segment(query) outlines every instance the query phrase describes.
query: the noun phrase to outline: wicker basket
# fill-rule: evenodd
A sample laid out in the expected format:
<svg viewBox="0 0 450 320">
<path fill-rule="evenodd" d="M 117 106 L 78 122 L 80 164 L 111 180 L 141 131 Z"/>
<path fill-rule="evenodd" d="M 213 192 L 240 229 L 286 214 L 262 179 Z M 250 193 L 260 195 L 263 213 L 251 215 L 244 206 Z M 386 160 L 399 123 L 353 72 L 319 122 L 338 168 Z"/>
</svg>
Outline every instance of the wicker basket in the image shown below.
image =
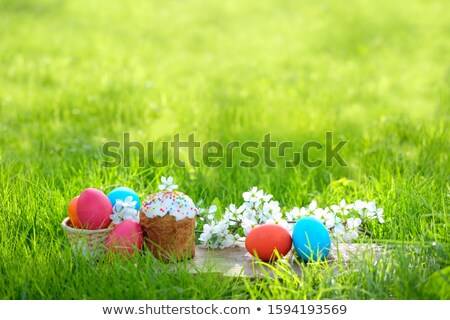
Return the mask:
<svg viewBox="0 0 450 320">
<path fill-rule="evenodd" d="M 66 232 L 70 243 L 72 248 L 75 253 L 81 253 L 85 256 L 95 258 L 106 250 L 105 242 L 113 228 L 109 228 L 96 230 L 91 230 L 74 228 L 69 218 L 65 218 L 62 223 L 62 227 Z"/>
</svg>

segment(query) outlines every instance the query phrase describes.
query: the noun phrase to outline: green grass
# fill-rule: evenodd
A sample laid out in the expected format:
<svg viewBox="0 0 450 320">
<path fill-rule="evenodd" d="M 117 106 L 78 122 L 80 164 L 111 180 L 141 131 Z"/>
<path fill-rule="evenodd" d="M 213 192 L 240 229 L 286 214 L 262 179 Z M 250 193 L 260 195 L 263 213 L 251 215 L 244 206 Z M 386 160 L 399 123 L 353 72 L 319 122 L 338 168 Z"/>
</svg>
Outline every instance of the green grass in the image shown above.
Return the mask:
<svg viewBox="0 0 450 320">
<path fill-rule="evenodd" d="M 62 1 L 0 0 L 0 298 L 5 299 L 284 299 L 422 299 L 447 297 L 427 283 L 434 272 L 450 265 L 449 222 L 449 184 L 450 48 L 449 35 L 450 7 L 447 1 L 350 1 L 344 5 L 334 1 L 162 1 Z M 372 200 L 385 209 L 386 224 L 368 226 L 374 238 L 362 240 L 398 245 L 378 264 L 363 256 L 347 265 L 304 265 L 303 278 L 291 277 L 287 269 L 277 280 L 228 279 L 209 274 L 191 276 L 182 265 L 174 271 L 146 254 L 127 261 L 102 259 L 93 264 L 72 255 L 60 223 L 66 215 L 68 201 L 86 187 L 97 187 L 107 192 L 121 184 L 136 189 L 141 197 L 156 190 L 161 175 L 173 175 L 184 193 L 210 204 L 216 197 L 222 204 L 240 201 L 241 193 L 255 184 L 271 193 L 285 207 L 306 205 L 313 198 L 325 207 L 343 198 Z M 103 168 L 101 150 L 103 142 L 121 139 L 125 131 L 136 141 L 169 141 L 176 132 L 184 137 L 193 132 L 199 141 L 261 141 L 268 131 L 277 141 L 293 141 L 297 147 L 312 139 L 324 141 L 326 131 L 332 131 L 337 139 L 349 140 L 342 153 L 348 167 L 290 168 L 214 168 L 138 167 L 136 156 L 130 167 Z"/>
</svg>

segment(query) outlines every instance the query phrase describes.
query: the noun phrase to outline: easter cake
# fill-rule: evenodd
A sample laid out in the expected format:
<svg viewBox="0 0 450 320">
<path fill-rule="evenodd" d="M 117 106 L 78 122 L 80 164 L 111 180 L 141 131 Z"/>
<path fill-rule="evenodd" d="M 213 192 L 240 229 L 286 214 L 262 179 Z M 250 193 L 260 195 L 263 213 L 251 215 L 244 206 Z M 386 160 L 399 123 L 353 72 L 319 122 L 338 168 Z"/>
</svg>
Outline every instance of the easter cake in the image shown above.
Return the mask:
<svg viewBox="0 0 450 320">
<path fill-rule="evenodd" d="M 173 259 L 180 260 L 192 258 L 195 254 L 195 226 L 196 222 L 195 218 L 198 211 L 190 197 L 178 191 L 173 191 L 178 187 L 173 182 L 172 177 L 166 178 L 162 177 L 163 184 L 159 187 L 162 191 L 148 196 L 146 200 L 142 203 L 140 210 L 140 224 L 143 231 L 145 241 L 148 248 L 156 258 L 166 261 Z"/>
</svg>

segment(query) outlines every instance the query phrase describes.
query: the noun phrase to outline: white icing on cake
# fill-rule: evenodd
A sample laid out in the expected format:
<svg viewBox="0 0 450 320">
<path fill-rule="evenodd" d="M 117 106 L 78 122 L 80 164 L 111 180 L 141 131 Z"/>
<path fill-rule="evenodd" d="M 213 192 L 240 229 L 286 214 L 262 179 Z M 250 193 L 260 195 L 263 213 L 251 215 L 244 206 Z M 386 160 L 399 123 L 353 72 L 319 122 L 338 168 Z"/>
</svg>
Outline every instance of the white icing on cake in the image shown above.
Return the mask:
<svg viewBox="0 0 450 320">
<path fill-rule="evenodd" d="M 175 217 L 176 221 L 178 221 L 187 218 L 194 218 L 198 211 L 190 197 L 178 191 L 167 192 L 163 192 L 158 193 L 149 195 L 141 207 L 141 212 L 145 214 L 149 218 L 153 218 L 157 216 L 162 217 L 168 214 Z"/>
</svg>

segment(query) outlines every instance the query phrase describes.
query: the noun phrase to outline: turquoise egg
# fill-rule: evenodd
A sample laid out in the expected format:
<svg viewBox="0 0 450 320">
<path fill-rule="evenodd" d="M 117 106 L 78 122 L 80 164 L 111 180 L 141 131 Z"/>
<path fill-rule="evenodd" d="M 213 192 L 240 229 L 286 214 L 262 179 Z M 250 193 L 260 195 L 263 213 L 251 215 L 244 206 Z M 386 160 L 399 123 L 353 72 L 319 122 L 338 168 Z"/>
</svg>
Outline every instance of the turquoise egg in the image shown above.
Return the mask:
<svg viewBox="0 0 450 320">
<path fill-rule="evenodd" d="M 321 221 L 314 217 L 303 217 L 295 224 L 292 235 L 294 248 L 298 255 L 305 261 L 315 261 L 324 260 L 330 251 L 331 243 L 330 237 L 327 229 Z"/>
<path fill-rule="evenodd" d="M 110 192 L 107 196 L 113 207 L 118 199 L 125 201 L 126 197 L 131 196 L 136 203 L 135 209 L 139 211 L 140 205 L 140 201 L 139 197 L 136 192 L 131 189 L 127 187 L 118 187 Z"/>
</svg>

